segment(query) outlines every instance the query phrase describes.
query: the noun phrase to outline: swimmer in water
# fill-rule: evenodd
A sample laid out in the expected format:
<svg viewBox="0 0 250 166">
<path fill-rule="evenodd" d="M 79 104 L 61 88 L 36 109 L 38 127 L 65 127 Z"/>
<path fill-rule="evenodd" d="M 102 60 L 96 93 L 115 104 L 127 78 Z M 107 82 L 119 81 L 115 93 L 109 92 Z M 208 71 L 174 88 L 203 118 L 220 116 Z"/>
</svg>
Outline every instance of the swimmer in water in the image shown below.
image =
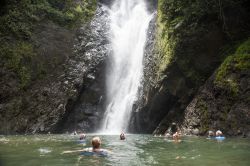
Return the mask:
<svg viewBox="0 0 250 166">
<path fill-rule="evenodd" d="M 180 137 L 181 137 L 181 133 L 178 131 L 173 134 L 173 138 L 174 142 L 181 142 Z"/>
<path fill-rule="evenodd" d="M 101 149 L 101 139 L 98 137 L 93 137 L 91 141 L 92 147 L 79 150 L 71 151 L 65 151 L 61 154 L 71 153 L 78 152 L 84 153 L 85 152 L 92 152 L 93 154 L 97 153 L 96 154 L 100 153 L 104 154 L 105 152 L 105 154 L 110 153 L 110 151 L 105 149 Z"/>
<path fill-rule="evenodd" d="M 221 141 L 225 140 L 225 135 L 224 137 L 222 131 L 218 130 L 216 132 L 216 136 L 215 139 L 219 142 L 223 142 Z"/>
<path fill-rule="evenodd" d="M 80 145 L 86 146 L 86 135 L 83 133 L 82 132 L 79 136 L 79 140 L 76 142 Z"/>
<path fill-rule="evenodd" d="M 216 137 L 222 137 L 223 135 L 222 131 L 218 130 L 216 132 Z"/>
<path fill-rule="evenodd" d="M 120 135 L 120 140 L 125 140 L 125 134 L 122 132 Z"/>
<path fill-rule="evenodd" d="M 83 133 L 81 134 L 80 135 L 79 140 L 85 140 L 86 139 L 86 135 Z"/>
<path fill-rule="evenodd" d="M 210 130 L 209 132 L 208 130 L 208 138 L 212 138 L 216 135 L 215 134 L 214 132 Z"/>
<path fill-rule="evenodd" d="M 90 148 L 91 151 L 94 152 L 106 151 L 108 150 L 102 149 L 101 148 L 101 139 L 98 137 L 94 137 L 91 142 L 92 144 L 92 148 Z M 87 150 L 88 149 L 89 150 L 89 148 L 84 149 Z"/>
</svg>

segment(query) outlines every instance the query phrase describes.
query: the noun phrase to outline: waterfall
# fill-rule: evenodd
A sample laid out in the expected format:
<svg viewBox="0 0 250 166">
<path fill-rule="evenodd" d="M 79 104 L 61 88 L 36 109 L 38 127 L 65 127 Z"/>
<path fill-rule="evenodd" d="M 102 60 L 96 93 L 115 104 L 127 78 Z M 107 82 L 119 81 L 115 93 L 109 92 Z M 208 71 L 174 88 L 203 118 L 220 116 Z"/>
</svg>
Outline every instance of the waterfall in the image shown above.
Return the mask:
<svg viewBox="0 0 250 166">
<path fill-rule="evenodd" d="M 106 81 L 107 103 L 102 126 L 102 132 L 109 133 L 119 133 L 122 131 L 126 131 L 128 126 L 133 105 L 137 98 L 138 94 L 138 89 L 140 86 L 143 73 L 143 62 L 144 48 L 146 41 L 147 33 L 147 29 L 152 16 L 147 10 L 144 0 L 116 0 L 112 6 L 110 12 L 110 36 L 112 48 L 112 53 L 109 58 Z"/>
</svg>

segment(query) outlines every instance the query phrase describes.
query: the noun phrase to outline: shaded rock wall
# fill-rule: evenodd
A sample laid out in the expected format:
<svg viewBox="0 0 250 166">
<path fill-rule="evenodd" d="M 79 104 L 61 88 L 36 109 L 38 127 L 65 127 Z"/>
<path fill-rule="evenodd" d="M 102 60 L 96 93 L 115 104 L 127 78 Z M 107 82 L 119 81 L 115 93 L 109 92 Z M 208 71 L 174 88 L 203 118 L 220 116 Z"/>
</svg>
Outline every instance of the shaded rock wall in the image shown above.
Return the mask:
<svg viewBox="0 0 250 166">
<path fill-rule="evenodd" d="M 58 126 L 61 131 L 66 131 L 83 130 L 87 132 L 92 132 L 98 129 L 103 114 L 104 108 L 103 108 L 105 97 L 105 61 L 111 50 L 110 47 L 110 43 L 108 38 L 109 34 L 109 21 L 108 12 L 105 6 L 99 4 L 96 13 L 90 24 L 81 28 L 77 34 L 75 49 L 75 54 L 80 58 L 74 62 L 74 66 L 79 65 L 79 62 L 83 62 L 81 65 L 83 70 L 77 70 L 73 72 L 77 75 L 73 77 L 83 78 L 83 82 L 78 83 L 80 88 L 81 86 L 81 90 L 77 99 L 72 105 L 72 108 L 69 113 L 65 114 L 62 120 Z"/>
<path fill-rule="evenodd" d="M 155 41 L 157 13 L 155 7 L 153 11 L 153 7 L 155 6 L 151 6 L 152 18 L 149 24 L 149 26 L 147 32 L 147 40 L 145 46 L 144 56 L 143 63 L 144 68 L 143 69 L 143 76 L 141 84 L 141 87 L 139 87 L 138 94 L 138 100 L 134 103 L 131 117 L 129 127 L 129 131 L 131 132 L 135 132 L 139 131 L 141 126 L 138 123 L 138 119 L 140 119 L 143 117 L 138 117 L 138 112 L 143 106 L 145 102 L 148 102 L 148 99 L 146 95 L 144 95 L 151 86 L 155 85 L 154 79 L 155 77 L 155 72 L 154 67 L 156 62 L 156 58 L 154 56 L 155 45 L 156 39 Z"/>
<path fill-rule="evenodd" d="M 156 83 L 144 91 L 144 106 L 137 111 L 136 115 L 137 119 L 135 123 L 139 126 L 137 131 L 147 133 L 163 133 L 171 126 L 173 122 L 180 125 L 184 118 L 184 111 L 199 89 L 212 74 L 224 59 L 228 55 L 222 54 L 226 50 L 231 50 L 225 48 L 230 48 L 235 41 L 239 41 L 249 36 L 249 6 L 247 1 L 213 1 L 209 2 L 203 1 L 196 1 L 192 2 L 182 1 L 165 1 L 159 1 L 158 8 L 157 41 L 155 53 L 156 61 L 154 70 L 157 74 L 151 79 Z"/>
<path fill-rule="evenodd" d="M 202 86 L 198 93 L 191 102 L 185 110 L 184 122 L 179 126 L 183 129 L 183 133 L 190 134 L 205 134 L 209 130 L 215 131 L 219 129 L 223 131 L 227 135 L 242 135 L 250 137 L 250 102 L 249 98 L 250 94 L 249 90 L 250 80 L 250 40 L 248 40 L 239 46 L 234 54 L 227 57 L 226 59 L 218 69 L 207 81 L 204 86 Z"/>
<path fill-rule="evenodd" d="M 30 87 L 24 91 L 19 89 L 19 82 L 15 77 L 11 77 L 10 73 L 5 73 L 4 70 L 1 74 L 2 81 L 1 94 L 4 96 L 1 102 L 1 133 L 15 133 L 36 132 L 41 131 L 41 132 L 50 130 L 53 125 L 59 120 L 60 115 L 64 113 L 67 101 L 70 96 L 75 96 L 77 92 L 73 89 L 71 89 L 66 85 L 65 87 L 64 70 L 62 63 L 58 62 L 61 66 L 57 67 L 53 66 L 53 59 L 58 57 L 54 55 L 60 55 L 57 60 L 64 62 L 72 55 L 72 44 L 74 33 L 51 22 L 39 24 L 33 36 L 34 45 L 37 47 L 38 52 L 40 52 L 45 64 L 51 64 L 51 69 L 47 72 L 51 73 L 42 79 L 34 81 Z M 63 49 L 60 47 L 64 45 Z M 7 83 L 6 80 L 10 80 Z"/>
<path fill-rule="evenodd" d="M 89 57 L 82 58 L 74 53 L 74 41 L 76 33 L 77 24 L 86 24 L 96 6 L 95 1 L 66 1 L 70 3 L 66 6 L 64 0 L 59 3 L 47 3 L 47 1 L 35 2 L 21 1 L 17 3 L 13 3 L 13 1 L 8 1 L 5 11 L 1 17 L 0 38 L 1 46 L 0 81 L 1 85 L 0 90 L 0 134 L 33 133 L 50 131 L 55 132 L 59 131 L 58 124 L 64 116 L 72 109 L 72 105 L 78 98 L 85 83 L 85 79 L 91 69 L 89 65 Z M 66 8 L 72 14 L 70 18 L 64 13 Z M 12 27 L 6 30 L 6 22 L 10 23 Z M 81 10 L 74 10 L 80 6 Z M 75 27 L 71 27 L 71 23 L 74 23 Z M 79 16 L 79 12 L 83 17 Z M 86 11 L 85 7 L 89 8 Z"/>
</svg>

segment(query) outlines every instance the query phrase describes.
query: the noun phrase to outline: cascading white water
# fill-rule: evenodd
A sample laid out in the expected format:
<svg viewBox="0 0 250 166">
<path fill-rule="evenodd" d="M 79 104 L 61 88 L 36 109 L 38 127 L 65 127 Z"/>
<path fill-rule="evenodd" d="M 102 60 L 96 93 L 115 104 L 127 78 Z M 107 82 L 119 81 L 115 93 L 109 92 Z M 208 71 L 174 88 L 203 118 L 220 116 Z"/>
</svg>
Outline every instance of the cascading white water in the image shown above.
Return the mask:
<svg viewBox="0 0 250 166">
<path fill-rule="evenodd" d="M 152 15 L 147 12 L 146 5 L 144 0 L 116 0 L 112 6 L 110 13 L 111 23 L 110 27 L 111 31 L 111 40 L 112 48 L 113 52 L 110 58 L 110 62 L 107 74 L 106 86 L 107 90 L 107 103 L 106 110 L 104 116 L 102 132 L 116 134 L 127 129 L 133 104 L 135 102 L 143 73 L 143 60 L 144 48 L 146 40 L 147 31 Z"/>
</svg>

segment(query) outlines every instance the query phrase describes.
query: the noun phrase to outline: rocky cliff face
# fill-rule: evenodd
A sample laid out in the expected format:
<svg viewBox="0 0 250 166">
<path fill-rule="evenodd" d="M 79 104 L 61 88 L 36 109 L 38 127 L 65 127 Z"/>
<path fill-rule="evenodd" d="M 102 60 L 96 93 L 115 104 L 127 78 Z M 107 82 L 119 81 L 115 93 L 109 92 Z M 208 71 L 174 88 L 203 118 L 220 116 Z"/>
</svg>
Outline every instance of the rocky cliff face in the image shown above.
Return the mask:
<svg viewBox="0 0 250 166">
<path fill-rule="evenodd" d="M 232 49 L 228 49 L 235 41 L 239 41 L 249 36 L 249 17 L 249 5 L 247 1 L 230 1 L 213 1 L 209 2 L 203 1 L 188 2 L 180 1 L 159 1 L 158 8 L 158 15 L 156 53 L 155 52 L 156 61 L 154 71 L 156 71 L 156 76 L 150 78 L 156 83 L 151 85 L 145 90 L 144 97 L 144 105 L 136 114 L 137 119 L 135 123 L 139 126 L 137 131 L 149 133 L 153 132 L 158 133 L 164 133 L 170 128 L 173 123 L 179 125 L 188 118 L 184 114 L 186 108 L 200 88 L 222 62 L 227 55 L 224 54 L 225 50 L 232 53 Z"/>
<path fill-rule="evenodd" d="M 215 131 L 219 129 L 223 131 L 227 135 L 241 135 L 250 137 L 250 102 L 249 98 L 250 94 L 249 90 L 250 80 L 250 40 L 247 40 L 236 49 L 235 53 L 227 57 L 218 69 L 206 82 L 201 88 L 197 94 L 185 110 L 184 121 L 180 126 L 185 134 L 205 134 L 209 130 Z"/>
<path fill-rule="evenodd" d="M 0 100 L 0 134 L 25 133 L 29 133 L 55 131 L 59 130 L 58 125 L 66 114 L 72 110 L 72 105 L 78 98 L 82 91 L 84 85 L 88 82 L 87 78 L 92 78 L 89 74 L 94 73 L 93 69 L 93 65 L 97 65 L 98 61 L 90 57 L 75 53 L 74 50 L 79 50 L 72 44 L 76 43 L 76 45 L 83 44 L 83 49 L 87 49 L 87 43 L 80 43 L 74 40 L 76 36 L 76 30 L 80 24 L 87 25 L 89 19 L 93 14 L 96 8 L 96 2 L 84 0 L 82 1 L 42 1 L 37 2 L 21 1 L 17 3 L 13 1 L 6 1 L 0 20 L 1 22 L 1 64 L 0 73 L 1 77 Z M 8 27 L 10 23 L 12 27 Z"/>
<path fill-rule="evenodd" d="M 19 88 L 19 82 L 14 73 L 12 75 L 9 71 L 2 70 L 1 75 L 1 84 L 3 85 L 1 88 L 1 133 L 16 133 L 47 131 L 59 120 L 60 115 L 64 113 L 67 100 L 70 96 L 75 96 L 77 92 L 73 89 L 70 89 L 65 83 L 63 66 L 58 67 L 52 67 L 47 75 L 41 79 L 32 82 L 29 88 L 23 90 Z M 53 55 L 60 55 L 59 60 L 65 62 L 68 57 L 72 56 L 71 43 L 73 40 L 73 33 L 50 22 L 46 24 L 41 24 L 33 36 L 34 45 L 38 47 L 37 49 L 39 53 L 41 53 L 44 59 L 45 63 L 50 63 L 53 65 L 52 59 L 57 57 Z M 65 45 L 63 49 L 61 49 L 61 45 Z M 59 61 L 58 63 L 62 65 Z"/>
<path fill-rule="evenodd" d="M 129 129 L 133 132 L 152 133 L 163 133 L 180 129 L 187 134 L 205 134 L 207 130 L 221 129 L 228 135 L 249 135 L 249 37 L 250 33 L 249 6 L 248 0 L 217 0 L 205 1 L 159 0 L 157 14 L 150 24 L 144 62 L 145 66 L 143 86 L 140 90 L 141 98 L 134 105 L 134 110 Z M 37 1 L 18 1 L 0 1 L 0 58 L 0 134 L 48 132 L 63 132 L 77 130 L 94 131 L 98 128 L 104 110 L 105 92 L 104 82 L 105 74 L 105 59 L 111 50 L 108 39 L 108 20 L 106 8 L 93 0 Z M 158 1 L 148 1 L 149 11 L 154 11 Z M 113 1 L 101 0 L 99 2 L 109 6 Z"/>
<path fill-rule="evenodd" d="M 95 15 L 89 24 L 81 28 L 77 34 L 76 40 L 76 44 L 74 47 L 75 55 L 79 58 L 71 60 L 71 66 L 75 69 L 67 68 L 67 70 L 73 77 L 83 81 L 78 82 L 78 87 L 81 87 L 79 94 L 76 100 L 71 104 L 71 108 L 68 113 L 65 114 L 62 120 L 58 125 L 59 131 L 66 131 L 83 130 L 87 132 L 92 132 L 97 130 L 100 125 L 101 118 L 104 112 L 105 86 L 105 61 L 107 57 L 111 52 L 110 43 L 108 38 L 109 34 L 109 21 L 108 12 L 106 7 L 100 4 L 97 8 Z"/>
</svg>

